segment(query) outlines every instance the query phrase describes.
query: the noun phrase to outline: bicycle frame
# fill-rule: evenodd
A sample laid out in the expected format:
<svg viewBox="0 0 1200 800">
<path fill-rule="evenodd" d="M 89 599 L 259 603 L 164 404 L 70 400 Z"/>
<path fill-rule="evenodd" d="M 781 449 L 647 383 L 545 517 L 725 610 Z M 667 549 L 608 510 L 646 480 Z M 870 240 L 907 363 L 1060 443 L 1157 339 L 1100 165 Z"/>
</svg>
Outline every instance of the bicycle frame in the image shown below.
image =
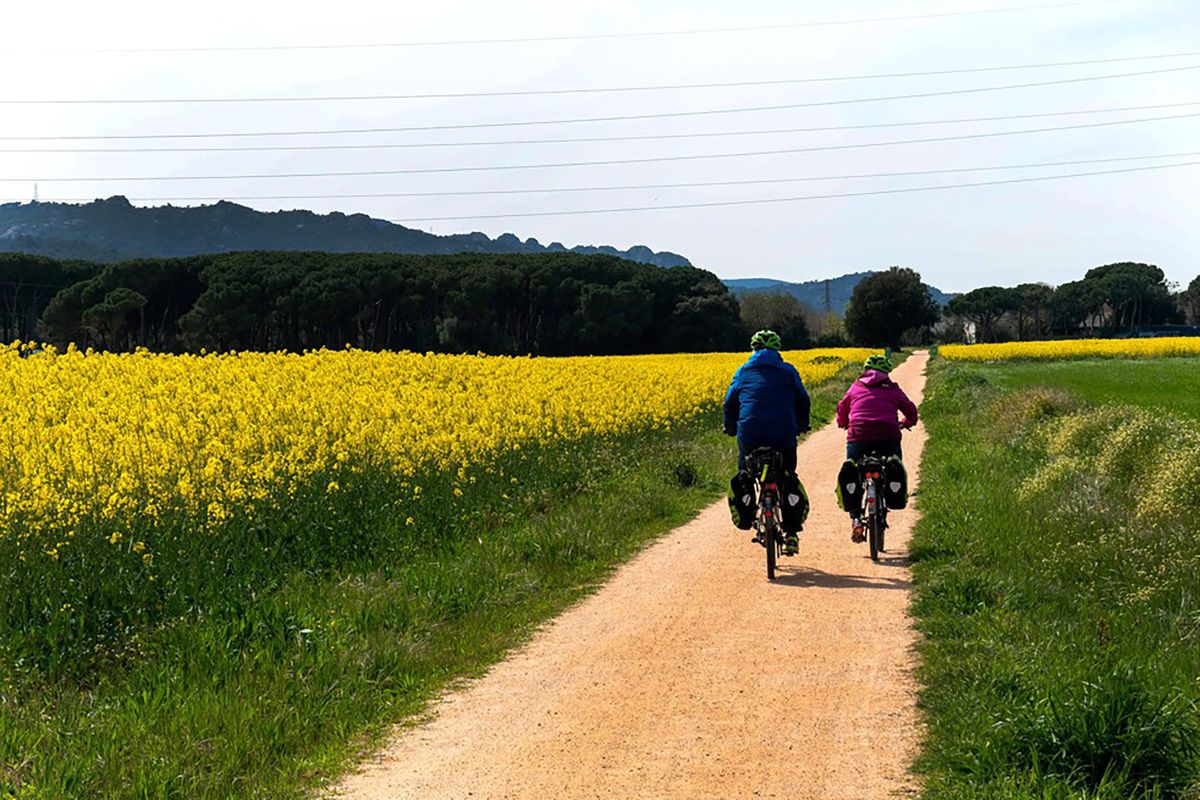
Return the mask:
<svg viewBox="0 0 1200 800">
<path fill-rule="evenodd" d="M 755 451 L 748 460 L 752 463 L 757 494 L 759 499 L 755 523 L 756 539 L 766 550 L 768 580 L 774 580 L 777 560 L 782 554 L 785 541 L 781 525 L 781 516 L 782 511 L 779 486 L 779 473 L 782 467 L 780 454 L 773 451 L 767 452 Z"/>
<path fill-rule="evenodd" d="M 869 455 L 859 460 L 859 470 L 863 488 L 863 510 L 868 531 L 868 538 L 871 559 L 877 561 L 879 552 L 884 551 L 884 533 L 886 526 L 887 505 L 885 496 L 882 490 L 882 482 L 885 478 L 885 462 L 876 456 Z"/>
</svg>

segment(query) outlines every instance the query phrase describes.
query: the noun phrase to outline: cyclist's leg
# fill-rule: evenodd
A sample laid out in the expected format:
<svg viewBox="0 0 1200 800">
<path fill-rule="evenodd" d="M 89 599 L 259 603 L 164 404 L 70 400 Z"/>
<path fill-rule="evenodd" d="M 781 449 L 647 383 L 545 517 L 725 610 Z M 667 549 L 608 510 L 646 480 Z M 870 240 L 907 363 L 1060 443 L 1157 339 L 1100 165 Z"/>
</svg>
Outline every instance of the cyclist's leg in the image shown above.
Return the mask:
<svg viewBox="0 0 1200 800">
<path fill-rule="evenodd" d="M 799 542 L 798 534 L 808 513 L 808 500 L 807 495 L 797 473 L 797 440 L 792 440 L 779 448 L 782 455 L 781 466 L 784 473 L 783 481 L 784 491 L 784 519 L 788 527 L 785 537 L 785 555 L 797 555 Z"/>
<path fill-rule="evenodd" d="M 783 468 L 785 472 L 796 473 L 797 469 L 797 444 L 794 439 L 790 444 L 782 448 L 783 456 Z"/>
</svg>

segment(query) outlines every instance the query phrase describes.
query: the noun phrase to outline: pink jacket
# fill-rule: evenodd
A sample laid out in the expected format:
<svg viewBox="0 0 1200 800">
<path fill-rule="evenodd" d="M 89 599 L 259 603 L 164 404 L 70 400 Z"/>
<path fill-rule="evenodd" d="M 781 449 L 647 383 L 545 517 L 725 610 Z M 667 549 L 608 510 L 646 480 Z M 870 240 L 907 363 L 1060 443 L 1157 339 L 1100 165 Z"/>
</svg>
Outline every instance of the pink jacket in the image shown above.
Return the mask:
<svg viewBox="0 0 1200 800">
<path fill-rule="evenodd" d="M 838 404 L 836 413 L 838 427 L 848 430 L 847 440 L 851 442 L 868 441 L 899 441 L 901 434 L 898 412 L 902 412 L 904 416 L 903 424 L 907 427 L 915 424 L 918 419 L 917 408 L 898 385 L 891 381 L 886 372 L 868 369 L 852 384 Z"/>
</svg>

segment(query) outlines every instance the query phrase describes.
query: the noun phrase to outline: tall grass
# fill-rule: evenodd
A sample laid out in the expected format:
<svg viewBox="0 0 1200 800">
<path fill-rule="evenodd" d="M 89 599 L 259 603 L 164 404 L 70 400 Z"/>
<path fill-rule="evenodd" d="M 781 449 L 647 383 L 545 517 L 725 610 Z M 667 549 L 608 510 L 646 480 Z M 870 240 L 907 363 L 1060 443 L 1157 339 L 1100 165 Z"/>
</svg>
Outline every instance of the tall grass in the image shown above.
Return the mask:
<svg viewBox="0 0 1200 800">
<path fill-rule="evenodd" d="M 1089 798 L 1186 798 L 1200 789 L 1200 595 L 1194 509 L 1200 501 L 1200 482 L 1189 462 L 1200 463 L 1195 424 L 1189 418 L 1147 412 L 1094 391 L 1087 406 L 1058 383 L 1059 369 L 1045 369 L 1039 386 L 1032 366 L 1018 390 L 998 388 L 991 367 L 944 363 L 936 366 L 923 411 L 931 436 L 924 458 L 920 505 L 924 515 L 914 535 L 915 614 L 924 633 L 921 702 L 930 728 L 920 763 L 928 798 Z M 1086 364 L 1072 377 L 1086 383 Z"/>
</svg>

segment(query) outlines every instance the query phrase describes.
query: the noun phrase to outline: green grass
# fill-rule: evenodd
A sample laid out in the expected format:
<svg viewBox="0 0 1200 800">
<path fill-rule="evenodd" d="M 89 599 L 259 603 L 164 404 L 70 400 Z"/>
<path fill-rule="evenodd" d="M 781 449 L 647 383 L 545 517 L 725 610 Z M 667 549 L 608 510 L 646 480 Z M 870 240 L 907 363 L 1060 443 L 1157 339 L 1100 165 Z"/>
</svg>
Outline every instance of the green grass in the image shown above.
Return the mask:
<svg viewBox="0 0 1200 800">
<path fill-rule="evenodd" d="M 195 564 L 194 589 L 207 585 L 208 594 L 169 593 L 153 617 L 114 611 L 120 625 L 48 632 L 26 627 L 0 639 L 0 798 L 216 798 L 305 797 L 378 743 L 394 724 L 421 712 L 426 702 L 457 679 L 481 673 L 542 622 L 599 585 L 609 572 L 654 537 L 677 526 L 722 494 L 734 464 L 734 441 L 722 435 L 716 410 L 693 423 L 665 432 L 638 434 L 545 452 L 536 470 L 513 464 L 503 481 L 483 479 L 466 491 L 476 510 L 435 530 L 412 530 L 384 498 L 386 485 L 369 489 L 333 521 L 302 501 L 273 531 L 245 530 L 251 544 Z M 849 369 L 814 391 L 814 425 L 828 421 L 841 392 L 857 370 Z M 248 567 L 229 561 L 263 549 L 262 535 L 292 552 Z M 223 594 L 211 589 L 223 569 L 231 574 Z M 204 600 L 187 609 L 175 594 Z M 77 663 L 61 663 L 73 652 L 89 653 Z M 425 490 L 436 503 L 436 479 Z M 515 488 L 507 476 L 522 475 Z"/>
<path fill-rule="evenodd" d="M 1200 371 L 1197 358 L 1165 358 L 1142 360 L 1123 360 L 1101 359 L 1041 363 L 1027 362 L 1011 362 L 988 365 L 987 377 L 1001 388 L 1019 388 L 1044 385 L 1054 386 L 1069 391 L 1085 402 L 1094 403 L 1121 402 L 1148 408 L 1158 408 L 1200 419 Z"/>
<path fill-rule="evenodd" d="M 919 506 L 924 514 L 914 534 L 914 612 L 922 632 L 921 703 L 929 728 L 918 770 L 924 774 L 926 798 L 1101 800 L 1192 798 L 1200 788 L 1200 591 L 1194 510 L 1200 501 L 1200 436 L 1195 427 L 1196 401 L 1159 390 L 1195 384 L 1200 360 L 981 365 L 939 363 L 934 367 L 923 414 L 931 436 L 923 460 Z"/>
</svg>

